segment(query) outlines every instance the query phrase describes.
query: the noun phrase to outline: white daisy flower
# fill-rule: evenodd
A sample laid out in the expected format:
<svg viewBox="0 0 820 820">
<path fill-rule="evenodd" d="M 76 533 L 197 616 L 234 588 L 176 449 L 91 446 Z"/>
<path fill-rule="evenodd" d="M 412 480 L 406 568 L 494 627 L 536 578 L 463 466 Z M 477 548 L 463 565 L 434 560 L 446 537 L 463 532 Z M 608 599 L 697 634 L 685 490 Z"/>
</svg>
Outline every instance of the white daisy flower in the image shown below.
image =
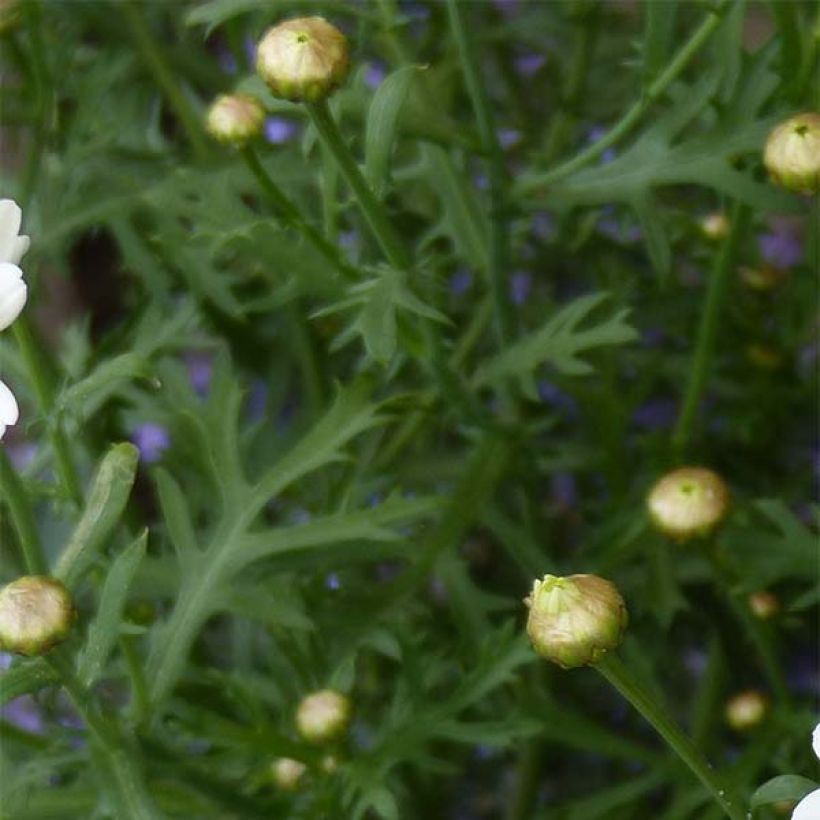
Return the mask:
<svg viewBox="0 0 820 820">
<path fill-rule="evenodd" d="M 28 236 L 19 234 L 22 218 L 22 211 L 15 201 L 10 199 L 0 199 L 0 262 L 5 262 L 17 265 L 30 246 L 30 240 Z"/>
<path fill-rule="evenodd" d="M 796 806 L 792 815 L 792 820 L 820 820 L 820 789 L 816 789 L 803 797 L 801 801 Z M 812 738 L 812 746 L 816 755 L 820 760 L 820 722 L 813 731 Z"/>
<path fill-rule="evenodd" d="M 0 440 L 4 435 L 7 426 L 11 426 L 15 424 L 19 417 L 19 409 L 15 397 L 9 388 L 0 380 Z"/>
<path fill-rule="evenodd" d="M 15 264 L 0 261 L 0 331 L 4 330 L 11 325 L 20 313 L 26 302 L 27 296 L 27 287 L 23 279 L 23 271 Z"/>
</svg>

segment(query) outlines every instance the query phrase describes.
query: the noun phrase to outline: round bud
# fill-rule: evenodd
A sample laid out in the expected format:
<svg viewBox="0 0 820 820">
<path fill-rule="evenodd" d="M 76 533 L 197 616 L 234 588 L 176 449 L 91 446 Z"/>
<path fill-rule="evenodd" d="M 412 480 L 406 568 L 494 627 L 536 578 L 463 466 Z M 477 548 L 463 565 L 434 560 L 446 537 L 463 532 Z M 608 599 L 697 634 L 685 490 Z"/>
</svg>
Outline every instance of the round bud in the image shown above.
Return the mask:
<svg viewBox="0 0 820 820">
<path fill-rule="evenodd" d="M 44 576 L 23 576 L 0 590 L 0 649 L 27 656 L 44 654 L 68 636 L 75 617 L 75 612 L 70 594 L 60 581 Z"/>
<path fill-rule="evenodd" d="M 722 479 L 710 469 L 695 467 L 683 467 L 668 473 L 655 484 L 648 495 L 647 502 L 650 515 L 657 528 L 668 536 L 681 540 L 707 535 L 725 516 L 729 501 L 729 491 Z"/>
<path fill-rule="evenodd" d="M 344 695 L 329 689 L 314 693 L 304 698 L 299 705 L 296 714 L 296 722 L 298 731 L 305 740 L 315 743 L 325 743 L 338 739 L 346 730 L 350 721 L 352 710 L 350 700 Z"/>
<path fill-rule="evenodd" d="M 579 574 L 561 578 L 549 574 L 534 582 L 532 594 L 524 601 L 529 608 L 527 631 L 536 653 L 566 669 L 594 663 L 608 650 L 616 648 L 621 642 L 628 620 L 627 610 L 623 599 L 613 583 L 594 575 Z"/>
<path fill-rule="evenodd" d="M 301 781 L 305 773 L 307 768 L 305 764 L 299 761 L 289 758 L 279 758 L 271 764 L 271 773 L 275 784 L 281 789 L 285 791 L 295 791 L 300 787 Z"/>
<path fill-rule="evenodd" d="M 786 189 L 801 193 L 814 193 L 820 190 L 820 114 L 806 112 L 792 117 L 773 129 L 767 140 L 764 153 L 764 162 L 773 181 Z"/>
<path fill-rule="evenodd" d="M 265 113 L 261 104 L 255 97 L 244 94 L 220 95 L 207 111 L 206 128 L 213 137 L 222 143 L 240 146 L 257 137 L 261 132 L 264 122 Z"/>
<path fill-rule="evenodd" d="M 256 69 L 275 96 L 294 101 L 316 102 L 329 96 L 345 79 L 349 65 L 347 38 L 338 29 L 320 16 L 288 20 L 277 25 L 268 30 L 258 45 Z"/>
<path fill-rule="evenodd" d="M 780 612 L 780 604 L 778 598 L 772 593 L 766 590 L 762 590 L 750 594 L 748 598 L 748 604 L 751 611 L 756 617 L 762 620 L 767 620 L 772 618 Z"/>
<path fill-rule="evenodd" d="M 729 220 L 725 213 L 721 212 L 713 212 L 703 217 L 700 223 L 700 227 L 701 231 L 706 238 L 713 241 L 717 241 L 725 237 L 728 233 L 730 226 Z"/>
<path fill-rule="evenodd" d="M 748 731 L 761 723 L 768 712 L 768 698 L 757 690 L 747 690 L 734 695 L 727 703 L 725 709 L 725 717 L 728 724 L 732 729 L 739 732 Z"/>
</svg>

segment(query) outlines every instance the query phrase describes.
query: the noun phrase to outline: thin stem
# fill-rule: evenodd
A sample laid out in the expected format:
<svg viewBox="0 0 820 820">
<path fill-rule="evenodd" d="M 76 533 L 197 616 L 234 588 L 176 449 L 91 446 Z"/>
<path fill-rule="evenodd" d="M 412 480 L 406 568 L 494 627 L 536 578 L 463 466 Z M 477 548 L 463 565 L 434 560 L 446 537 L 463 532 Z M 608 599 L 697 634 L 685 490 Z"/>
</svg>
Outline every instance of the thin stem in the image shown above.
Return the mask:
<svg viewBox="0 0 820 820">
<path fill-rule="evenodd" d="M 297 205 L 285 195 L 270 176 L 251 147 L 242 148 L 241 154 L 248 167 L 272 203 L 286 223 L 296 230 L 326 259 L 341 273 L 350 280 L 358 278 L 356 271 L 343 260 L 338 248 L 331 243 L 311 224 L 303 217 Z"/>
<path fill-rule="evenodd" d="M 668 715 L 666 710 L 659 705 L 645 687 L 615 654 L 609 653 L 593 667 L 630 702 L 653 727 L 707 789 L 726 815 L 733 820 L 746 820 L 746 813 L 739 798 L 734 795 L 722 777 L 715 772 L 711 765 L 689 739 Z"/>
<path fill-rule="evenodd" d="M 0 448 L 0 488 L 3 498 L 8 506 L 12 522 L 16 531 L 22 554 L 23 562 L 29 574 L 44 575 L 48 573 L 48 567 L 44 556 L 34 515 L 22 482 L 16 472 L 4 448 Z"/>
<path fill-rule="evenodd" d="M 682 408 L 672 435 L 672 446 L 677 459 L 683 457 L 689 444 L 713 355 L 722 307 L 730 273 L 733 268 L 740 241 L 748 222 L 750 213 L 747 206 L 736 204 L 730 217 L 731 227 L 718 255 L 710 276 L 688 382 L 682 404 Z"/>
<path fill-rule="evenodd" d="M 719 0 L 699 27 L 666 68 L 650 86 L 645 93 L 602 138 L 572 158 L 551 171 L 531 177 L 521 182 L 517 187 L 517 193 L 522 194 L 533 192 L 568 176 L 598 158 L 610 147 L 616 143 L 636 125 L 647 111 L 686 67 L 718 27 L 730 0 Z"/>
<path fill-rule="evenodd" d="M 462 6 L 455 0 L 447 0 L 447 7 L 450 23 L 459 52 L 467 89 L 474 111 L 483 151 L 487 156 L 490 203 L 490 285 L 495 307 L 496 329 L 500 348 L 504 349 L 513 334 L 513 312 L 508 290 L 509 246 L 509 206 L 506 200 L 507 174 L 502 150 L 497 137 L 492 106 L 481 76 L 473 40 L 469 32 L 462 13 Z"/>
<path fill-rule="evenodd" d="M 178 84 L 174 75 L 156 44 L 154 35 L 150 31 L 142 14 L 132 2 L 125 2 L 119 5 L 132 38 L 144 63 L 151 73 L 183 128 L 194 152 L 198 159 L 206 158 L 209 152 L 200 118 Z"/>
</svg>

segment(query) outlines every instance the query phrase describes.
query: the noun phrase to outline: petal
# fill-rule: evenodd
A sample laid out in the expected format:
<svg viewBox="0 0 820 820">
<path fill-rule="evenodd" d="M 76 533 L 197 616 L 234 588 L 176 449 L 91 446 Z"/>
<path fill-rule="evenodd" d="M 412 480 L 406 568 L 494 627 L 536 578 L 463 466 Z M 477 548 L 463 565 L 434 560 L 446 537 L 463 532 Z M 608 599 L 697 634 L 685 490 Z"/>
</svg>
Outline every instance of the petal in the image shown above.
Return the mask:
<svg viewBox="0 0 820 820">
<path fill-rule="evenodd" d="M 3 427 L 0 431 L 0 439 L 5 431 L 6 426 L 14 425 L 17 421 L 19 417 L 19 409 L 15 398 L 11 390 L 0 380 L 0 427 Z"/>
<path fill-rule="evenodd" d="M 17 203 L 10 199 L 1 199 L 0 204 L 0 262 L 13 261 L 18 249 L 17 240 L 21 223 L 22 213 Z"/>
<path fill-rule="evenodd" d="M 16 238 L 11 255 L 8 261 L 14 264 L 18 264 L 30 246 L 30 238 L 26 235 L 21 235 Z"/>
<path fill-rule="evenodd" d="M 27 288 L 22 279 L 22 271 L 15 265 L 7 263 L 0 263 L 0 331 L 6 329 L 18 316 L 26 302 L 27 296 Z"/>
<path fill-rule="evenodd" d="M 820 789 L 816 789 L 805 796 L 798 804 L 795 808 L 791 820 L 820 820 Z"/>
<path fill-rule="evenodd" d="M 819 722 L 813 731 L 812 738 L 812 747 L 816 756 L 820 759 L 820 724 Z"/>
</svg>

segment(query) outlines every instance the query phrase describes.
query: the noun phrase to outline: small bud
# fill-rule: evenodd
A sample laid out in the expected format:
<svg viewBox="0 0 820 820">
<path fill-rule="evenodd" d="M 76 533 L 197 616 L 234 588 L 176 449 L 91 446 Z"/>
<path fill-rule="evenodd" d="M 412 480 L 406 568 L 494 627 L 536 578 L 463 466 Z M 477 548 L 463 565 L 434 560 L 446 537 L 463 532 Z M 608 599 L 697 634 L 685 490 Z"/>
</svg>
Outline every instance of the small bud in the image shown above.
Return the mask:
<svg viewBox="0 0 820 820">
<path fill-rule="evenodd" d="M 626 606 L 616 587 L 610 582 L 594 575 L 579 574 L 563 578 L 545 574 L 543 580 L 534 582 L 532 593 L 525 601 L 530 610 L 527 625 L 527 632 L 537 653 L 567 669 L 594 663 L 607 651 L 620 645 L 628 620 Z"/>
<path fill-rule="evenodd" d="M 768 699 L 760 692 L 756 690 L 747 690 L 737 694 L 728 701 L 725 708 L 725 716 L 727 724 L 734 730 L 740 732 L 748 731 L 761 723 L 764 719 L 768 711 Z"/>
<path fill-rule="evenodd" d="M 767 140 L 764 153 L 764 162 L 773 181 L 788 190 L 808 194 L 820 191 L 820 114 L 806 112 L 792 117 L 773 129 Z"/>
<path fill-rule="evenodd" d="M 650 491 L 647 501 L 650 516 L 659 530 L 669 536 L 681 540 L 709 534 L 725 515 L 728 507 L 729 495 L 727 486 L 717 474 L 705 468 L 695 467 L 683 467 L 670 472 L 659 480 Z"/>
<path fill-rule="evenodd" d="M 703 217 L 700 223 L 700 227 L 701 231 L 706 238 L 713 241 L 717 241 L 725 237 L 728 233 L 730 226 L 729 220 L 725 213 L 721 212 L 713 212 Z"/>
<path fill-rule="evenodd" d="M 75 616 L 72 600 L 68 591 L 59 580 L 43 576 L 23 576 L 0 590 L 0 649 L 27 656 L 44 654 L 68 636 Z"/>
<path fill-rule="evenodd" d="M 328 754 L 323 757 L 321 761 L 321 770 L 326 774 L 333 774 L 338 770 L 339 762 L 337 758 L 333 755 Z"/>
<path fill-rule="evenodd" d="M 219 142 L 241 146 L 258 136 L 263 128 L 265 113 L 261 104 L 255 97 L 244 94 L 220 95 L 210 107 L 206 120 L 206 129 Z"/>
<path fill-rule="evenodd" d="M 779 613 L 780 607 L 778 598 L 772 593 L 766 590 L 762 590 L 750 594 L 748 598 L 748 604 L 751 611 L 756 617 L 762 620 L 769 620 Z"/>
<path fill-rule="evenodd" d="M 257 71 L 275 96 L 297 102 L 302 101 L 315 102 L 327 97 L 339 86 L 346 76 L 349 64 L 347 39 L 337 28 L 319 16 L 288 20 L 269 29 L 259 43 L 257 53 Z"/>
<path fill-rule="evenodd" d="M 304 698 L 298 706 L 296 717 L 297 728 L 302 737 L 312 743 L 325 743 L 338 739 L 346 730 L 350 720 L 352 710 L 350 701 L 346 696 L 329 689 L 314 693 Z"/>
<path fill-rule="evenodd" d="M 281 789 L 285 791 L 295 791 L 300 787 L 301 781 L 305 773 L 307 768 L 305 764 L 299 761 L 289 758 L 279 758 L 271 764 L 271 774 L 276 785 Z"/>
</svg>

